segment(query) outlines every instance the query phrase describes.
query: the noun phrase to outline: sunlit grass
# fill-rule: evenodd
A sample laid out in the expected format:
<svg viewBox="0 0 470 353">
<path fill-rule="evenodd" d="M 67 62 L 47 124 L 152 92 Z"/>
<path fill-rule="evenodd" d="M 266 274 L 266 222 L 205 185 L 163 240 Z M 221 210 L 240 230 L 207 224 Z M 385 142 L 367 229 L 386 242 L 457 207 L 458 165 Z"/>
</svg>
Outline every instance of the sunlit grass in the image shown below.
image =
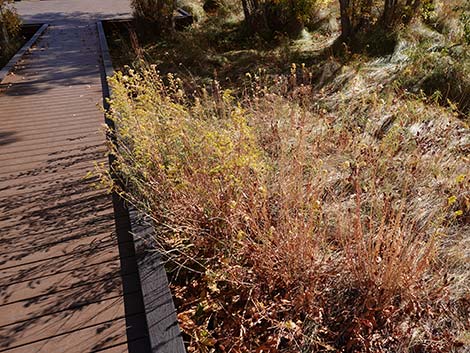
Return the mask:
<svg viewBox="0 0 470 353">
<path fill-rule="evenodd" d="M 185 94 L 183 82 L 173 76 L 161 78 L 154 68 L 117 75 L 113 80 L 112 116 L 118 127 L 117 169 L 129 200 L 156 222 L 154 245 L 166 255 L 172 275 L 181 326 L 190 341 L 189 351 L 254 351 L 258 349 L 323 350 L 329 347 L 377 351 L 408 351 L 414 347 L 457 347 L 465 329 L 465 311 L 470 273 L 467 264 L 468 254 L 460 248 L 468 241 L 469 197 L 468 129 L 451 111 L 388 88 L 369 90 L 377 76 L 368 70 L 357 74 L 340 85 L 334 81 L 317 91 L 302 82 L 297 66 L 292 66 L 290 76 L 279 76 L 275 82 L 261 73 L 245 75 L 254 89 L 237 98 L 214 82 L 209 92 Z"/>
</svg>

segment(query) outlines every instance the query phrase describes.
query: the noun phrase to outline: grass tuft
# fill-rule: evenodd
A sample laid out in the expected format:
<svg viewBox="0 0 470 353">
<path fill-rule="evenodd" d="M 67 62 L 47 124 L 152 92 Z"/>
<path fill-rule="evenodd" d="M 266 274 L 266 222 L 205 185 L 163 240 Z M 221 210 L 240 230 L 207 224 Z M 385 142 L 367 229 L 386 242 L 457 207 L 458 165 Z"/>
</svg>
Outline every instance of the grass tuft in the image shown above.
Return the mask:
<svg viewBox="0 0 470 353">
<path fill-rule="evenodd" d="M 183 81 L 172 75 L 161 77 L 154 65 L 137 72 L 130 69 L 111 78 L 114 93 L 111 116 L 118 128 L 117 161 L 113 166 L 121 180 L 113 186 L 142 211 L 151 216 L 155 225 L 154 246 L 166 255 L 181 325 L 192 352 L 299 351 L 324 351 L 335 350 L 377 352 L 459 351 L 468 329 L 468 255 L 461 247 L 468 241 L 469 197 L 468 130 L 452 111 L 389 88 L 374 94 L 368 89 L 372 75 L 358 73 L 343 86 L 334 81 L 325 83 L 320 91 L 305 83 L 296 66 L 291 67 L 291 75 L 279 77 L 273 86 L 261 74 L 247 76 L 254 88 L 237 97 L 214 81 L 209 89 L 186 94 Z M 103 170 L 105 183 L 113 183 Z"/>
</svg>

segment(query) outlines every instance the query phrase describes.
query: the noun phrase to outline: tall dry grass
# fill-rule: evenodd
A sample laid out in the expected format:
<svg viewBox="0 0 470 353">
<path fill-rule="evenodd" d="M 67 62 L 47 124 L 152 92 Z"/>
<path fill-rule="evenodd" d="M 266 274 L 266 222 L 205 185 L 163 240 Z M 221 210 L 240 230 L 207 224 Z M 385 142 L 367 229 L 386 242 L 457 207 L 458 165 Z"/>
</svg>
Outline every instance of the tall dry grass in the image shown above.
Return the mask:
<svg viewBox="0 0 470 353">
<path fill-rule="evenodd" d="M 277 84 L 237 98 L 214 83 L 209 92 L 185 94 L 182 82 L 173 76 L 162 78 L 153 66 L 141 72 L 118 73 L 113 79 L 112 117 L 118 126 L 115 168 L 121 183 L 103 178 L 155 221 L 154 245 L 166 255 L 178 308 L 180 324 L 189 342 L 188 350 L 192 352 L 275 352 L 282 351 L 445 352 L 462 350 L 468 330 L 468 282 L 470 271 L 464 266 L 468 253 L 455 254 L 456 247 L 468 241 L 468 145 L 468 129 L 447 110 L 415 100 L 405 99 L 394 91 L 348 95 L 331 87 L 315 93 L 310 86 L 296 85 L 297 77 L 279 78 Z M 264 80 L 255 76 L 253 87 Z"/>
</svg>

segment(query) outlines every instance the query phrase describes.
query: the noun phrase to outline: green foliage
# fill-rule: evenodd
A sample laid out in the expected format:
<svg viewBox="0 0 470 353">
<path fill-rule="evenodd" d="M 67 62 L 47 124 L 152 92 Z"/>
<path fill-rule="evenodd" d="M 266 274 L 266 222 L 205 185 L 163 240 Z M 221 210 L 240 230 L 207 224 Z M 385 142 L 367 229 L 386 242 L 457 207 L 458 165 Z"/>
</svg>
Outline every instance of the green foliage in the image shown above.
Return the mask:
<svg viewBox="0 0 470 353">
<path fill-rule="evenodd" d="M 312 9 L 319 5 L 321 1 L 315 0 L 297 0 L 293 1 L 287 0 L 280 0 L 276 1 L 281 11 L 287 13 L 291 13 L 291 15 L 299 19 L 303 22 L 307 21 L 311 15 Z"/>
<path fill-rule="evenodd" d="M 424 22 L 429 23 L 434 21 L 436 17 L 437 13 L 436 12 L 436 5 L 435 0 L 427 0 L 422 4 L 421 11 L 421 16 L 424 21 Z"/>
<path fill-rule="evenodd" d="M 12 1 L 8 0 L 0 0 L 0 51 L 1 55 L 10 56 L 17 48 L 17 43 L 18 37 L 20 30 L 21 22 L 19 17 L 15 10 L 11 5 Z"/>
</svg>

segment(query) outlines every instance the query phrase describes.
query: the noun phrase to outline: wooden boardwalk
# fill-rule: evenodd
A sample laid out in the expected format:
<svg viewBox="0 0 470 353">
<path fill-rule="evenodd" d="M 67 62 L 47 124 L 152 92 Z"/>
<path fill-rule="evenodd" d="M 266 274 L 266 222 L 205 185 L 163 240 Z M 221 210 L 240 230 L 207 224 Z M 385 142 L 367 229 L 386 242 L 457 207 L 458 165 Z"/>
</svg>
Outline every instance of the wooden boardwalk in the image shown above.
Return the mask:
<svg viewBox="0 0 470 353">
<path fill-rule="evenodd" d="M 96 178 L 86 178 L 87 172 L 93 169 L 94 163 L 107 163 L 105 140 L 102 130 L 103 114 L 99 107 L 102 99 L 101 74 L 98 40 L 94 22 L 75 20 L 53 23 L 40 38 L 36 46 L 22 61 L 15 75 L 9 75 L 0 88 L 0 335 L 0 352 L 23 353 L 44 352 L 145 352 L 148 346 L 140 288 L 131 246 L 124 246 L 115 230 L 125 228 L 125 215 L 114 212 L 112 196 L 93 187 Z"/>
</svg>

